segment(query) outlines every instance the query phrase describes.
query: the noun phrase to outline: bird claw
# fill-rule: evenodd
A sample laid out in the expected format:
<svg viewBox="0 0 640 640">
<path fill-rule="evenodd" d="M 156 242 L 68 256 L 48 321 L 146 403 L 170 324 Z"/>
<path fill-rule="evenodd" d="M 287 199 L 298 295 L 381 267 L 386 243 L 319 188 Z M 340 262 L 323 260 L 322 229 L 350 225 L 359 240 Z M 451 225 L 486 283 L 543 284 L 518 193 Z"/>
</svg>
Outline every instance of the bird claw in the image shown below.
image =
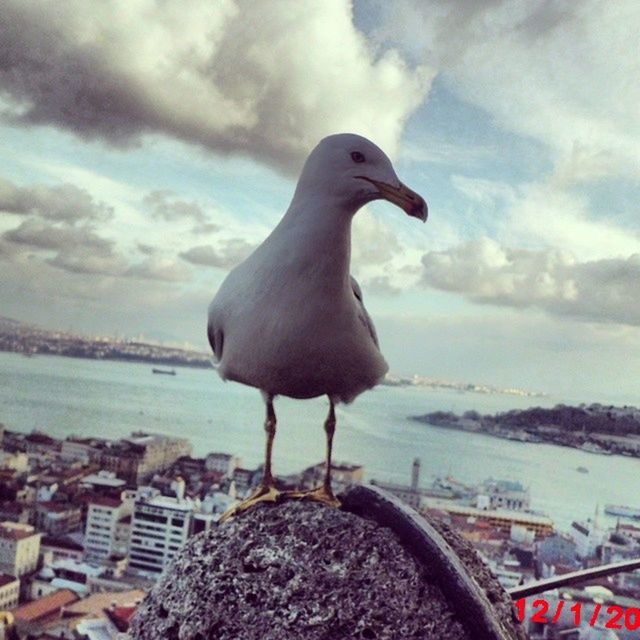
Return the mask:
<svg viewBox="0 0 640 640">
<path fill-rule="evenodd" d="M 312 500 L 313 501 L 319 502 L 327 506 L 338 508 L 341 506 L 341 502 L 336 498 L 331 489 L 324 486 L 321 486 L 314 489 L 303 491 L 296 491 L 286 492 L 283 494 L 285 498 L 290 499 Z"/>
<path fill-rule="evenodd" d="M 254 494 L 245 500 L 227 510 L 220 518 L 218 522 L 222 523 L 233 518 L 242 513 L 261 503 L 277 503 L 284 494 L 273 486 L 260 486 Z"/>
</svg>

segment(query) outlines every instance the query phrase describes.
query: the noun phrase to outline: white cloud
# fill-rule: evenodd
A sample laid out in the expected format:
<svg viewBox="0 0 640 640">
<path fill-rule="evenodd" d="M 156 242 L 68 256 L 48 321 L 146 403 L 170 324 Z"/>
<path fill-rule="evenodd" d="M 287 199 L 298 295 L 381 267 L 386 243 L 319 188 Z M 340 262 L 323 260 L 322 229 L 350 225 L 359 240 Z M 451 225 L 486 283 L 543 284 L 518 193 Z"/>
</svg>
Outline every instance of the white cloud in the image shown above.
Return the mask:
<svg viewBox="0 0 640 640">
<path fill-rule="evenodd" d="M 517 195 L 505 210 L 505 217 L 499 225 L 498 234 L 500 241 L 511 246 L 540 247 L 553 247 L 571 251 L 582 260 L 591 260 L 617 256 L 625 256 L 640 251 L 640 234 L 634 229 L 621 227 L 615 220 L 616 210 L 599 211 L 596 216 L 592 214 L 589 200 L 583 195 L 561 189 L 554 183 L 542 182 L 521 186 L 518 190 Z"/>
<path fill-rule="evenodd" d="M 447 77 L 449 86 L 463 99 L 489 112 L 499 125 L 518 134 L 540 140 L 553 151 L 558 175 L 566 184 L 613 175 L 640 177 L 640 82 L 640 58 L 637 54 L 637 35 L 640 28 L 640 8 L 635 0 L 566 2 L 530 2 L 526 0 L 495 0 L 452 2 L 445 0 L 400 0 L 393 3 L 374 3 L 381 26 L 373 35 L 380 41 L 400 47 L 406 42 L 407 53 L 418 59 L 426 60 Z"/>
<path fill-rule="evenodd" d="M 243 153 L 291 171 L 298 167 L 309 149 L 325 134 L 349 130 L 370 136 L 390 153 L 395 152 L 405 121 L 424 98 L 434 74 L 425 67 L 410 68 L 394 49 L 375 58 L 364 36 L 353 27 L 350 3 L 346 0 L 306 3 L 290 0 L 254 2 L 247 0 L 194 0 L 187 9 L 177 0 L 106 0 L 97 4 L 76 0 L 56 4 L 21 0 L 1 0 L 2 19 L 0 26 L 0 78 L 5 118 L 14 123 L 55 125 L 89 139 L 99 138 L 120 146 L 129 145 L 148 133 L 162 133 L 224 153 Z"/>
<path fill-rule="evenodd" d="M 423 269 L 422 280 L 424 285 L 462 294 L 475 302 L 523 308 L 530 307 L 542 309 L 554 315 L 569 316 L 579 319 L 640 326 L 640 254 L 634 254 L 626 258 L 605 259 L 580 262 L 570 252 L 554 250 L 540 250 L 536 251 L 505 248 L 487 237 L 443 251 L 426 253 L 422 259 Z"/>
</svg>

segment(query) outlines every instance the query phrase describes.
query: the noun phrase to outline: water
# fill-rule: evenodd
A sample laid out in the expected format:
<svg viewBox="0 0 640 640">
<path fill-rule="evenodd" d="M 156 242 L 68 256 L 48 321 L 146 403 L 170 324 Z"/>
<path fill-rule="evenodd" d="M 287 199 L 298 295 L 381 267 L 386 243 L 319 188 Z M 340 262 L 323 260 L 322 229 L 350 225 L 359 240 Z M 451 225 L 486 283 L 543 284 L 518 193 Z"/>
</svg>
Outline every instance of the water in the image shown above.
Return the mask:
<svg viewBox="0 0 640 640">
<path fill-rule="evenodd" d="M 562 399 L 480 395 L 412 388 L 380 387 L 359 397 L 353 405 L 338 407 L 334 459 L 363 464 L 368 478 L 408 483 L 413 457 L 421 457 L 424 483 L 429 475 L 448 474 L 473 484 L 489 477 L 518 480 L 531 487 L 532 507 L 546 512 L 565 530 L 573 519 L 592 517 L 597 504 L 616 503 L 637 506 L 640 460 L 617 456 L 602 456 L 552 445 L 526 444 L 493 438 L 480 434 L 452 431 L 410 421 L 407 416 L 440 410 L 493 412 L 536 405 L 552 406 Z M 153 375 L 149 364 L 94 361 L 42 356 L 27 358 L 17 354 L 0 353 L 0 419 L 9 429 L 27 431 L 37 428 L 56 437 L 90 435 L 116 439 L 139 429 L 186 437 L 193 443 L 195 456 L 216 450 L 239 454 L 244 465 L 252 467 L 263 461 L 263 404 L 258 392 L 238 384 L 222 382 L 213 370 L 178 368 L 176 376 Z M 279 422 L 274 454 L 275 472 L 291 473 L 322 460 L 324 449 L 323 423 L 327 409 L 326 399 L 299 401 L 279 398 L 275 404 Z M 577 473 L 577 466 L 588 467 L 589 474 Z"/>
</svg>

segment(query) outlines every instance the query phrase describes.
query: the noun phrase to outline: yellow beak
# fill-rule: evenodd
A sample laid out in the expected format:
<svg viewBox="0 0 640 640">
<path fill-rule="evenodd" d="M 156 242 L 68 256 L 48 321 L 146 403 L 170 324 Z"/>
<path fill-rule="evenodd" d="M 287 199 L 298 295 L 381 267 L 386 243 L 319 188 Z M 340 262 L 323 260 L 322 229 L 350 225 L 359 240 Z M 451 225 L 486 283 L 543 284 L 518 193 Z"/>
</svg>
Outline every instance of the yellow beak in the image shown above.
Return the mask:
<svg viewBox="0 0 640 640">
<path fill-rule="evenodd" d="M 382 198 L 387 200 L 404 210 L 410 216 L 415 217 L 426 223 L 428 216 L 428 206 L 424 199 L 418 194 L 399 181 L 398 187 L 363 176 L 357 176 L 373 184 L 378 190 Z"/>
</svg>

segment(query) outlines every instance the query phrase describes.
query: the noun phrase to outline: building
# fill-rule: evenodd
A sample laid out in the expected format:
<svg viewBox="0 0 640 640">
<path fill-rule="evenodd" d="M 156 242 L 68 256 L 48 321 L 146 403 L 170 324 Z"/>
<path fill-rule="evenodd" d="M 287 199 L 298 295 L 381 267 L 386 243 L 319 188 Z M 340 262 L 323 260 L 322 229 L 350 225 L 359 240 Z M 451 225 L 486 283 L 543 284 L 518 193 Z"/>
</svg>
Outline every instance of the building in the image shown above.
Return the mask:
<svg viewBox="0 0 640 640">
<path fill-rule="evenodd" d="M 518 511 L 504 509 L 488 510 L 461 504 L 457 501 L 432 498 L 427 498 L 424 503 L 423 510 L 443 511 L 452 515 L 463 516 L 474 519 L 474 522 L 486 522 L 493 528 L 510 533 L 514 525 L 523 527 L 533 532 L 537 536 L 551 535 L 554 531 L 553 521 L 547 516 Z"/>
<path fill-rule="evenodd" d="M 36 599 L 50 594 L 60 589 L 70 589 L 81 597 L 86 596 L 90 591 L 89 580 L 100 576 L 106 572 L 105 567 L 93 565 L 68 559 L 62 559 L 43 567 L 31 581 L 30 590 L 30 597 Z"/>
<path fill-rule="evenodd" d="M 333 462 L 331 471 L 332 483 L 332 487 L 335 494 L 342 492 L 348 487 L 352 485 L 361 483 L 364 476 L 364 468 L 360 465 Z M 318 486 L 323 483 L 325 472 L 325 463 L 323 462 L 306 469 L 303 473 L 302 480 L 304 488 L 312 488 Z"/>
<path fill-rule="evenodd" d="M 83 560 L 84 556 L 84 546 L 67 536 L 61 536 L 57 537 L 51 536 L 44 536 L 41 541 L 40 548 L 40 553 L 43 560 L 44 564 L 50 564 L 61 559 L 71 559 L 79 562 Z"/>
<path fill-rule="evenodd" d="M 247 495 L 256 483 L 256 477 L 258 473 L 257 471 L 240 467 L 236 467 L 234 470 L 232 479 L 235 490 L 238 496 L 243 496 Z"/>
<path fill-rule="evenodd" d="M 24 633 L 37 630 L 42 625 L 60 618 L 62 612 L 65 607 L 75 602 L 80 598 L 72 591 L 68 589 L 61 589 L 53 593 L 44 597 L 20 606 L 12 611 L 16 626 L 19 632 Z"/>
<path fill-rule="evenodd" d="M 126 481 L 116 477 L 115 473 L 102 470 L 97 473 L 88 475 L 83 478 L 80 483 L 80 487 L 89 489 L 97 493 L 105 494 L 109 495 L 123 490 L 126 485 Z"/>
<path fill-rule="evenodd" d="M 24 453 L 19 452 L 13 453 L 0 450 L 0 468 L 5 469 L 9 469 L 21 473 L 27 472 L 29 465 L 28 456 Z"/>
<path fill-rule="evenodd" d="M 39 431 L 34 430 L 34 431 L 24 437 L 24 443 L 26 454 L 41 455 L 45 456 L 51 454 L 58 454 L 61 449 L 61 441 L 51 437 Z"/>
<path fill-rule="evenodd" d="M 100 454 L 100 449 L 106 445 L 108 441 L 103 439 L 95 438 L 84 438 L 71 436 L 62 442 L 60 455 L 63 460 L 70 461 L 76 461 L 85 464 L 95 463 L 99 460 Z"/>
<path fill-rule="evenodd" d="M 128 527 L 124 535 L 120 522 L 132 513 L 133 501 L 100 496 L 91 499 L 88 505 L 87 517 L 85 531 L 85 558 L 91 562 L 99 562 L 113 555 L 126 555 L 128 546 Z"/>
<path fill-rule="evenodd" d="M 587 558 L 595 555 L 597 547 L 603 543 L 606 535 L 606 531 L 600 527 L 596 517 L 596 521 L 588 520 L 585 522 L 572 522 L 568 535 L 572 538 L 576 545 L 576 553 L 579 559 Z"/>
<path fill-rule="evenodd" d="M 81 528 L 81 508 L 70 503 L 66 503 L 54 501 L 47 501 L 41 502 L 36 505 L 34 522 L 37 529 L 54 536 L 66 534 Z"/>
<path fill-rule="evenodd" d="M 191 455 L 192 447 L 188 439 L 170 437 L 158 434 L 149 434 L 138 432 L 129 437 L 105 447 L 101 450 L 99 461 L 100 466 L 105 470 L 113 472 L 117 477 L 126 480 L 130 485 L 137 486 L 148 480 L 157 472 L 166 470 L 177 460 L 182 457 Z"/>
<path fill-rule="evenodd" d="M 174 498 L 151 493 L 146 496 L 142 495 L 135 501 L 131 525 L 131 537 L 129 555 L 129 571 L 145 576 L 158 576 L 191 535 L 191 516 L 195 509 L 194 502 L 179 495 Z"/>
<path fill-rule="evenodd" d="M 14 576 L 6 574 L 0 574 L 0 611 L 7 611 L 16 607 L 17 607 L 19 601 L 20 587 L 20 580 Z"/>
<path fill-rule="evenodd" d="M 3 521 L 0 525 L 0 573 L 5 573 L 13 576 L 20 577 L 33 571 L 37 568 L 42 534 L 35 531 L 34 527 L 29 525 Z"/>
<path fill-rule="evenodd" d="M 80 637 L 89 640 L 123 640 L 129 636 L 124 635 L 128 629 L 128 623 L 136 609 L 145 596 L 145 592 L 139 589 L 118 592 L 109 592 L 93 594 L 65 607 L 63 619 L 50 632 L 55 631 L 56 637 Z"/>
<path fill-rule="evenodd" d="M 205 470 L 211 472 L 217 472 L 221 474 L 226 478 L 231 478 L 236 468 L 239 467 L 239 460 L 236 456 L 226 453 L 214 452 L 208 454 L 205 460 Z"/>
<path fill-rule="evenodd" d="M 529 489 L 525 489 L 521 483 L 504 480 L 498 480 L 488 479 L 481 486 L 477 498 L 477 505 L 479 508 L 500 509 L 504 509 L 520 511 L 527 511 L 530 507 L 530 494 Z"/>
<path fill-rule="evenodd" d="M 394 495 L 413 508 L 417 510 L 420 508 L 423 496 L 428 494 L 419 487 L 420 477 L 420 458 L 415 458 L 412 465 L 411 484 L 405 485 L 372 480 L 371 484 L 379 487 Z"/>
</svg>

